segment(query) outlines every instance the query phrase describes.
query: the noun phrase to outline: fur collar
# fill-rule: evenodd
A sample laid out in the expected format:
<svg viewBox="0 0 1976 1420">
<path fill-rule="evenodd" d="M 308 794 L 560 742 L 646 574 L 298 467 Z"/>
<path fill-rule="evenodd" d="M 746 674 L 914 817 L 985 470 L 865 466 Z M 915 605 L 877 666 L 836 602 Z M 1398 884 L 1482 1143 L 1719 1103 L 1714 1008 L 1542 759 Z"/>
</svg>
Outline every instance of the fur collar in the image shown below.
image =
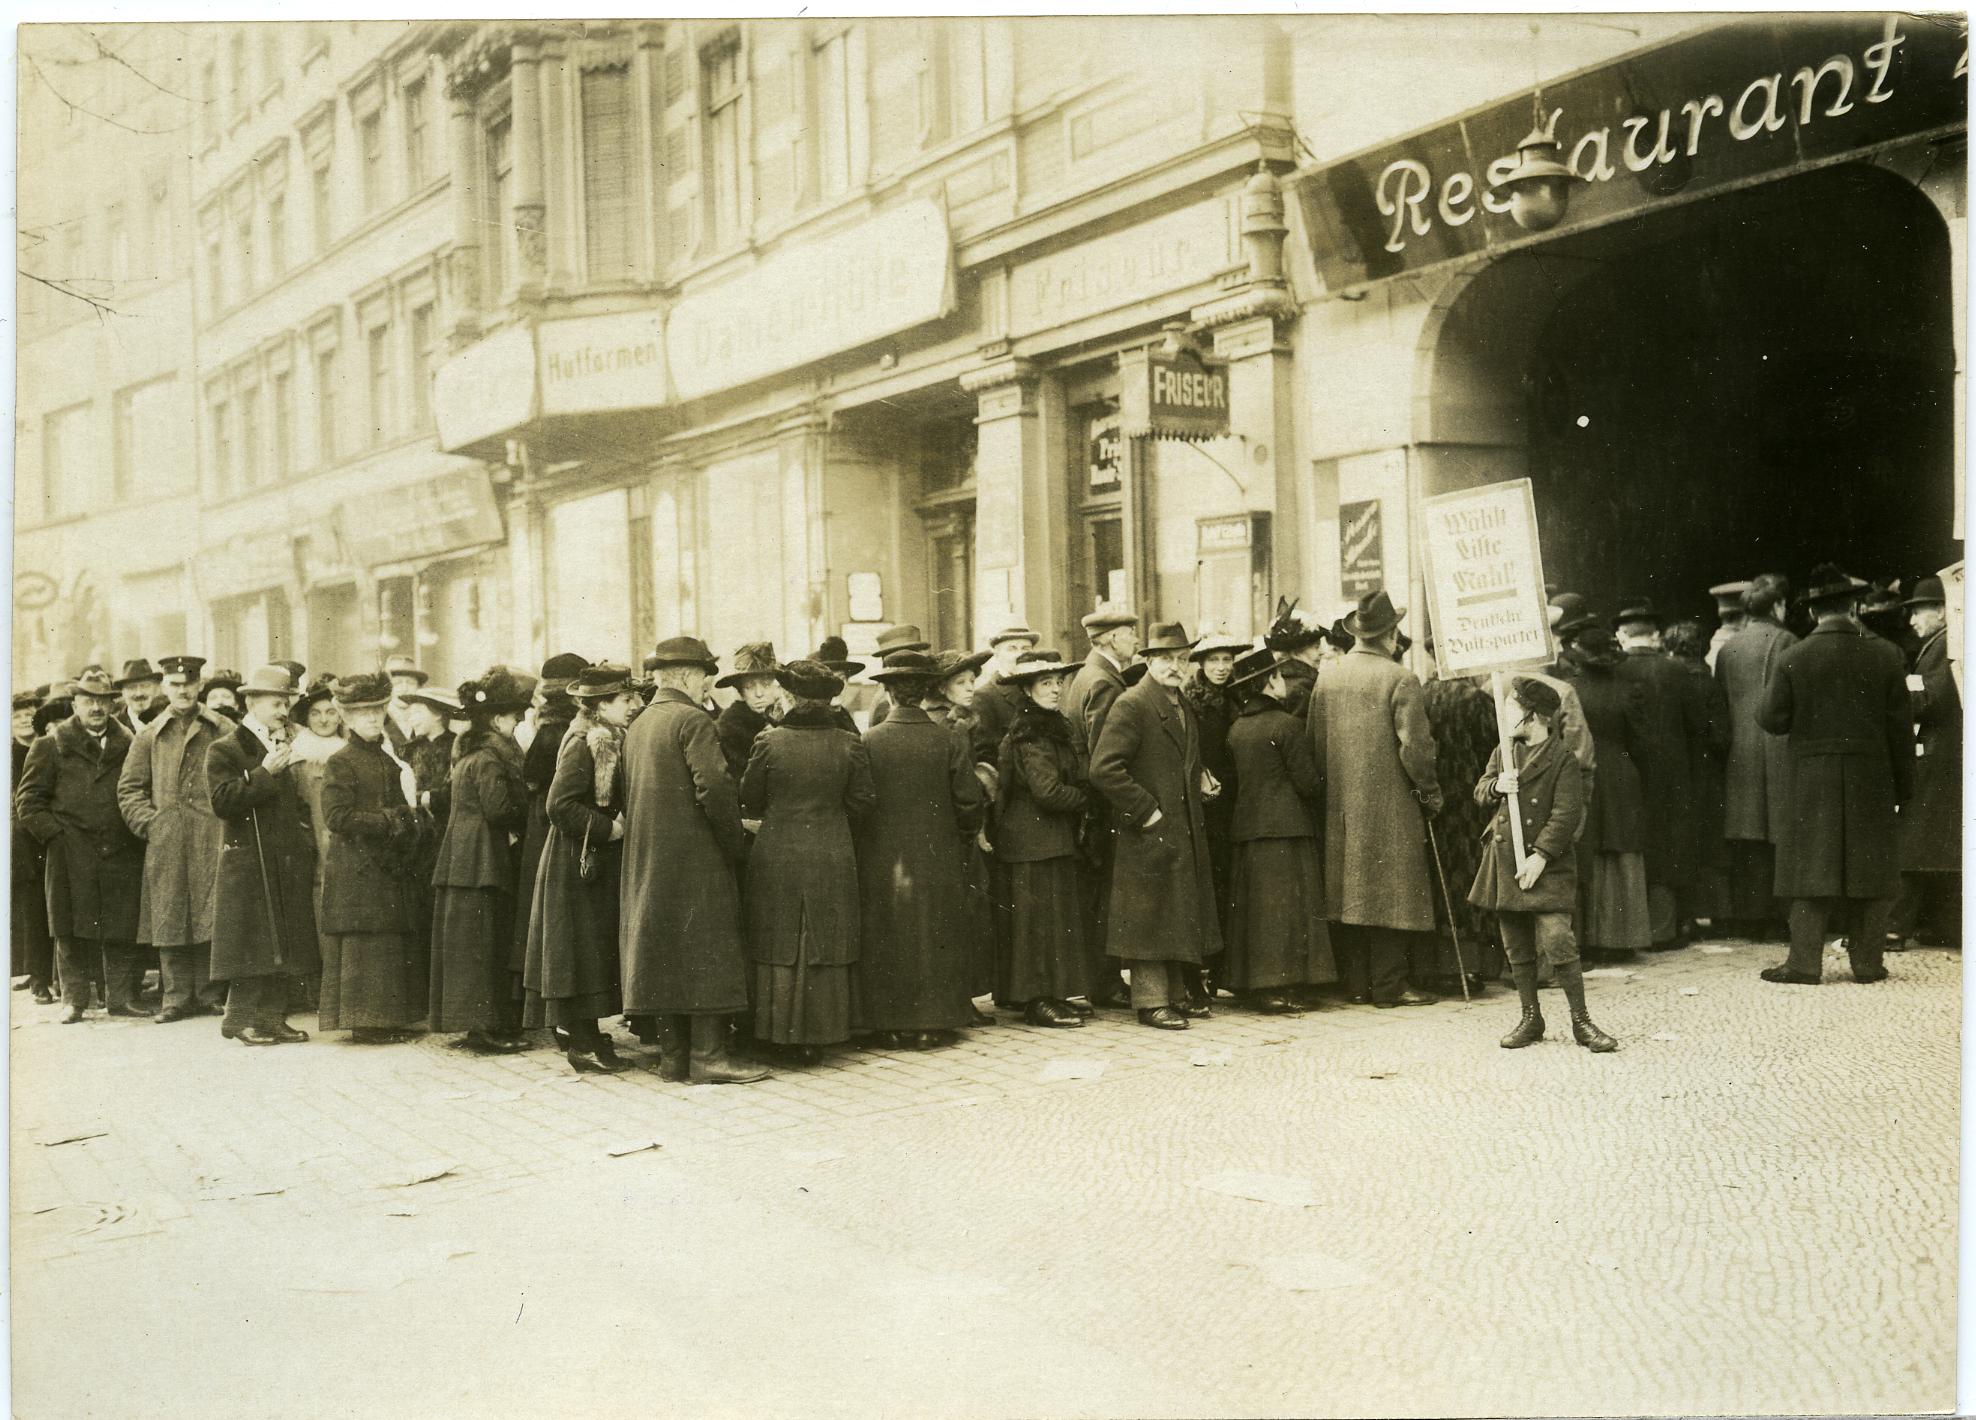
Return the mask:
<svg viewBox="0 0 1976 1420">
<path fill-rule="evenodd" d="M 798 707 L 785 714 L 781 722 L 781 727 L 796 729 L 843 729 L 842 723 L 838 718 L 836 706 L 824 707 Z"/>
<path fill-rule="evenodd" d="M 625 731 L 593 718 L 585 711 L 580 711 L 571 722 L 569 735 L 581 738 L 593 758 L 593 800 L 600 807 L 608 807 L 614 802 L 617 772 L 620 763 Z"/>
<path fill-rule="evenodd" d="M 300 763 L 323 764 L 349 742 L 342 736 L 321 736 L 304 727 L 299 727 L 291 742 L 293 758 Z"/>
<path fill-rule="evenodd" d="M 1071 743 L 1069 724 L 1061 712 L 1047 709 L 1026 700 L 1009 729 L 1011 737 L 1020 742 L 1051 740 L 1067 744 Z"/>
</svg>

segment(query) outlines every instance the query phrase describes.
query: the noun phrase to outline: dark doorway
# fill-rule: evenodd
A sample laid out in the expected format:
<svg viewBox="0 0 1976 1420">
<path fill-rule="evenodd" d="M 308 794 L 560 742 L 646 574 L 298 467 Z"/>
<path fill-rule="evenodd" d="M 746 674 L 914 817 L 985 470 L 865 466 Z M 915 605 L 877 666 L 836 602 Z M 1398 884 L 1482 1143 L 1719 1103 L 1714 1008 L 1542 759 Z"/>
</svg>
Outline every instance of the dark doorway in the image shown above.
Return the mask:
<svg viewBox="0 0 1976 1420">
<path fill-rule="evenodd" d="M 1609 611 L 1621 597 L 1648 594 L 1674 614 L 1707 616 L 1710 583 L 1782 570 L 1799 586 L 1812 565 L 1830 558 L 1869 578 L 1927 575 L 1961 555 L 1953 531 L 1955 367 L 1947 232 L 1934 206 L 1910 184 L 1880 170 L 1849 165 L 1798 177 L 1558 243 L 1559 255 L 1594 263 L 1558 301 L 1534 343 L 1525 391 L 1530 461 L 1549 577 Z"/>
</svg>

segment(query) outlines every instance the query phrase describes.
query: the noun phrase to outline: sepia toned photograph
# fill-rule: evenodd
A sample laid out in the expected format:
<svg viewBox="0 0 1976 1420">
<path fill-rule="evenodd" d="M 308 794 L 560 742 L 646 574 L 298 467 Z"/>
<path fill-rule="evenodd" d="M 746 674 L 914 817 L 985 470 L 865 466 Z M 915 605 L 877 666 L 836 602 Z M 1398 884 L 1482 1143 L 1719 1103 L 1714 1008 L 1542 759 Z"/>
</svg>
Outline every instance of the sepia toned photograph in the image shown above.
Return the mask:
<svg viewBox="0 0 1976 1420">
<path fill-rule="evenodd" d="M 11 1414 L 22 1419 L 665 1415 L 695 1419 L 1952 1415 L 1958 1404 L 1968 33 L 1964 12 L 1013 14 L 239 19 L 122 10 L 17 23 L 8 1112 Z"/>
</svg>

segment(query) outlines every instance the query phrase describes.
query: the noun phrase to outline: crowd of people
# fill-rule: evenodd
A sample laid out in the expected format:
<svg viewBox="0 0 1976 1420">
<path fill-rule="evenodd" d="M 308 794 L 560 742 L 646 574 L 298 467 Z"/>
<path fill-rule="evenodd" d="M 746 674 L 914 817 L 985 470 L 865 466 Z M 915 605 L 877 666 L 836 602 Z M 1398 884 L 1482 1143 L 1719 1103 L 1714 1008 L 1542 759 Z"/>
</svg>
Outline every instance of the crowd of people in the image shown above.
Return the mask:
<svg viewBox="0 0 1976 1420">
<path fill-rule="evenodd" d="M 1562 990 L 1578 1043 L 1600 1053 L 1618 1045 L 1587 1013 L 1581 963 L 1678 948 L 1700 931 L 1791 943 L 1770 982 L 1819 983 L 1827 931 L 1843 933 L 1856 981 L 1884 979 L 1884 952 L 1915 940 L 1960 944 L 1960 711 L 1937 579 L 1899 593 L 1822 566 L 1799 599 L 1777 574 L 1714 587 L 1719 625 L 1665 618 L 1643 599 L 1601 617 L 1569 591 L 1551 597 L 1556 664 L 1513 677 L 1503 706 L 1477 678 L 1414 676 L 1402 611 L 1381 591 L 1329 626 L 1285 602 L 1256 642 L 1206 636 L 1104 607 L 1082 618 L 1089 655 L 1068 662 L 1022 625 L 999 629 L 981 651 L 935 650 L 912 625 L 889 628 L 868 665 L 836 638 L 787 663 L 766 642 L 738 647 L 727 669 L 694 637 L 662 640 L 639 668 L 557 654 L 532 674 L 503 665 L 448 691 L 400 656 L 378 671 L 333 677 L 280 661 L 242 678 L 187 654 L 102 668 L 14 697 L 13 971 L 17 987 L 78 1023 L 93 1009 L 168 1023 L 216 1012 L 222 1036 L 256 1047 L 302 1041 L 295 1010 L 368 1044 L 448 1032 L 477 1052 L 527 1050 L 545 1030 L 579 1073 L 626 1069 L 608 1022 L 620 1016 L 666 1080 L 743 1083 L 850 1042 L 932 1049 L 1010 1013 L 1037 1029 L 1076 1029 L 1102 1009 L 1169 1031 L 1229 1007 L 1269 1013 L 1427 1005 L 1511 977 L 1521 1012 L 1505 1048 L 1542 1039 L 1541 984 Z"/>
</svg>

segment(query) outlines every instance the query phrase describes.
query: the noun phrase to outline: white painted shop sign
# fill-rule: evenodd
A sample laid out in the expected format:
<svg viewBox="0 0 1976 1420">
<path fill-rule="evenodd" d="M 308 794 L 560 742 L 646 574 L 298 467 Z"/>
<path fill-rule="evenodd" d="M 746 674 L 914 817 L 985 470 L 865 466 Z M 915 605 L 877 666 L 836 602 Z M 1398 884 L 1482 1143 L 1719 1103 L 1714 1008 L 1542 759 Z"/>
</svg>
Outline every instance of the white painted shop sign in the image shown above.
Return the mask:
<svg viewBox="0 0 1976 1420">
<path fill-rule="evenodd" d="M 537 329 L 540 411 L 544 416 L 654 407 L 665 404 L 665 369 L 662 314 L 656 308 L 542 322 Z"/>
<path fill-rule="evenodd" d="M 954 308 L 951 246 L 944 211 L 933 201 L 917 200 L 858 225 L 772 254 L 749 272 L 708 290 L 687 296 L 673 308 L 667 321 L 666 350 L 674 391 L 685 401 L 769 376 L 945 316 Z"/>
<path fill-rule="evenodd" d="M 528 323 L 515 324 L 487 337 L 440 366 L 434 380 L 434 409 L 441 449 L 451 452 L 507 433 L 532 421 L 536 411 L 536 359 L 534 334 Z"/>
<path fill-rule="evenodd" d="M 1426 499 L 1421 513 L 1429 605 L 1437 664 L 1443 677 L 1462 676 L 1542 665 L 1553 657 L 1532 485 L 1526 477 Z"/>
<path fill-rule="evenodd" d="M 1230 199 L 1217 197 L 1015 266 L 1010 277 L 1008 335 L 1017 338 L 1211 280 L 1239 260 Z"/>
</svg>

